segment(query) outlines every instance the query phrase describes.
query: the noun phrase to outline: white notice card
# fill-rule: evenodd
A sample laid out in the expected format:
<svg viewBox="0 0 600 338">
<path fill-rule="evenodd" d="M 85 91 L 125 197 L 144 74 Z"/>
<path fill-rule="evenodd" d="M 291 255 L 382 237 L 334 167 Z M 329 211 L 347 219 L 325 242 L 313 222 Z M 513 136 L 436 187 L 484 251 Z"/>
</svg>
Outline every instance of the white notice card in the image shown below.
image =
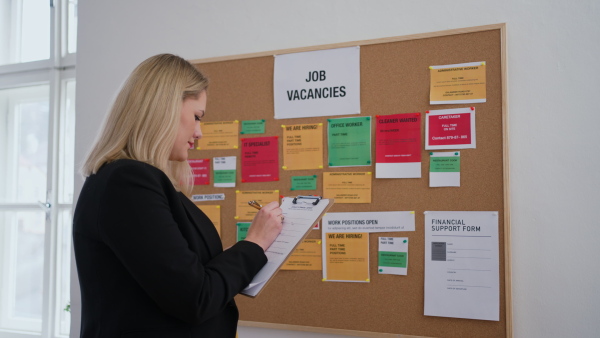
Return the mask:
<svg viewBox="0 0 600 338">
<path fill-rule="evenodd" d="M 408 237 L 379 237 L 378 269 L 379 274 L 407 275 L 408 255 Z"/>
<path fill-rule="evenodd" d="M 411 231 L 415 231 L 415 215 L 414 211 L 386 211 L 382 212 L 338 212 L 332 213 L 330 212 L 323 216 L 323 224 L 322 229 L 323 239 L 326 239 L 325 233 L 346 232 L 365 232 L 369 233 L 386 232 Z"/>
<path fill-rule="evenodd" d="M 235 187 L 236 181 L 236 167 L 237 163 L 236 156 L 230 156 L 226 157 L 213 157 L 213 175 L 214 187 Z"/>
<path fill-rule="evenodd" d="M 454 152 L 430 152 L 430 163 L 429 186 L 432 187 L 460 187 L 460 154 L 459 150 Z"/>
<path fill-rule="evenodd" d="M 498 212 L 492 211 L 425 211 L 425 290 L 424 315 L 434 316 L 473 319 L 499 321 L 499 255 L 498 232 Z"/>
<path fill-rule="evenodd" d="M 274 63 L 274 118 L 278 119 L 341 115 L 360 114 L 360 46 L 288 54 L 276 55 Z"/>
</svg>

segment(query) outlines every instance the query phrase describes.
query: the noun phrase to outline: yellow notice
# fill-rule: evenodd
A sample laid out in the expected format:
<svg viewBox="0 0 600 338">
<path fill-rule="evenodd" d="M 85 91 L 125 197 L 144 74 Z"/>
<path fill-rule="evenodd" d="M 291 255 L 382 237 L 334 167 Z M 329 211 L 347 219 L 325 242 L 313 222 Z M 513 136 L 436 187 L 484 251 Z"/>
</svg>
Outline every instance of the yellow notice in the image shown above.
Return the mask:
<svg viewBox="0 0 600 338">
<path fill-rule="evenodd" d="M 236 191 L 236 213 L 235 220 L 252 220 L 258 211 L 257 209 L 248 205 L 248 201 L 255 200 L 261 205 L 265 205 L 273 201 L 279 201 L 279 190 L 261 190 L 257 191 Z"/>
<path fill-rule="evenodd" d="M 472 62 L 472 63 L 438 66 L 430 66 L 430 104 L 448 104 L 471 103 L 477 103 L 486 102 L 486 67 L 485 62 Z"/>
<path fill-rule="evenodd" d="M 283 125 L 283 169 L 288 170 L 323 169 L 323 126 L 321 122 L 316 124 L 290 125 Z"/>
<path fill-rule="evenodd" d="M 372 177 L 371 172 L 325 172 L 323 175 L 323 198 L 335 199 L 335 203 L 371 203 Z"/>
<path fill-rule="evenodd" d="M 239 121 L 234 121 L 203 122 L 201 122 L 202 138 L 197 143 L 197 149 L 201 150 L 222 149 L 238 149 L 239 139 Z"/>
<path fill-rule="evenodd" d="M 322 248 L 320 239 L 306 239 L 301 242 L 281 268 L 283 270 L 322 270 Z"/>
<path fill-rule="evenodd" d="M 344 281 L 369 282 L 369 238 L 368 233 L 326 233 L 326 246 L 324 249 L 326 253 L 326 273 L 324 277 L 326 281 Z"/>
<path fill-rule="evenodd" d="M 220 205 L 197 205 L 198 208 L 203 211 L 204 214 L 211 220 L 220 236 L 221 234 L 221 220 Z"/>
</svg>

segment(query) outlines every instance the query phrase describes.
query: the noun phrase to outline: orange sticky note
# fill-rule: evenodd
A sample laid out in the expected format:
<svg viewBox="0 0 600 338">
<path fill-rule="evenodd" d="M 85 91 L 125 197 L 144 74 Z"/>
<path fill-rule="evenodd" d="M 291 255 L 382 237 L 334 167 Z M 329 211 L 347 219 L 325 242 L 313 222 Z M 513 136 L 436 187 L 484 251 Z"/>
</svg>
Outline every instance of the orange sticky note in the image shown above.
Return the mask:
<svg viewBox="0 0 600 338">
<path fill-rule="evenodd" d="M 322 248 L 320 239 L 306 239 L 301 242 L 281 268 L 283 270 L 322 270 Z"/>
<path fill-rule="evenodd" d="M 279 201 L 279 190 L 258 190 L 254 191 L 238 191 L 236 194 L 236 220 L 252 220 L 258 211 L 258 210 L 248 204 L 249 201 L 253 200 L 257 201 L 260 205 L 265 205 L 273 201 Z"/>
<path fill-rule="evenodd" d="M 237 149 L 239 142 L 239 121 L 218 121 L 214 122 L 201 122 L 202 138 L 198 142 L 196 149 L 202 150 L 219 149 Z"/>
<path fill-rule="evenodd" d="M 371 203 L 372 175 L 370 172 L 325 172 L 323 175 L 323 197 L 328 198 L 335 199 L 335 203 Z"/>
<path fill-rule="evenodd" d="M 485 62 L 471 62 L 471 63 L 437 66 L 430 67 L 430 104 L 448 104 L 477 103 L 486 102 L 486 67 Z"/>
<path fill-rule="evenodd" d="M 323 126 L 320 122 L 316 124 L 288 125 L 283 126 L 283 165 L 285 170 L 295 170 L 318 169 L 323 167 Z"/>
<path fill-rule="evenodd" d="M 324 250 L 326 254 L 324 277 L 327 281 L 339 281 L 368 282 L 370 278 L 369 273 L 369 233 L 327 233 Z"/>
<path fill-rule="evenodd" d="M 198 208 L 203 211 L 206 216 L 211 220 L 220 236 L 221 234 L 221 220 L 220 205 L 197 205 Z"/>
</svg>

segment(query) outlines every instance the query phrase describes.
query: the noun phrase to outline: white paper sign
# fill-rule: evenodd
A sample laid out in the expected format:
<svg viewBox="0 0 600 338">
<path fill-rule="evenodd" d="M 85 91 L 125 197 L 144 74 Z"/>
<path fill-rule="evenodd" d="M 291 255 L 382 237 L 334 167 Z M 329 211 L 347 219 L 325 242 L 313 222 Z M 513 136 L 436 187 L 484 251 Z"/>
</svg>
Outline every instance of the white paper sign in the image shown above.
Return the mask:
<svg viewBox="0 0 600 338">
<path fill-rule="evenodd" d="M 476 148 L 475 107 L 469 108 L 459 108 L 428 111 L 426 115 L 425 140 L 425 149 L 437 150 L 438 149 L 463 149 Z"/>
<path fill-rule="evenodd" d="M 352 47 L 279 55 L 275 55 L 274 70 L 274 119 L 297 118 L 356 114 L 360 114 L 360 47 Z"/>
<path fill-rule="evenodd" d="M 379 246 L 378 273 L 381 274 L 407 275 L 408 259 L 408 237 L 379 237 Z"/>
<path fill-rule="evenodd" d="M 424 314 L 430 316 L 462 318 L 499 321 L 499 269 L 498 212 L 492 211 L 425 211 L 425 291 Z"/>
<path fill-rule="evenodd" d="M 431 187 L 460 187 L 460 154 L 459 150 L 454 152 L 430 152 L 430 162 L 429 185 Z"/>
<path fill-rule="evenodd" d="M 235 181 L 236 177 L 235 173 L 231 174 L 232 171 L 235 172 L 237 163 L 236 156 L 230 156 L 226 157 L 213 157 L 213 163 L 214 187 L 235 187 L 236 183 Z M 222 178 L 227 177 L 231 180 L 228 181 L 221 181 L 218 177 Z M 226 176 L 225 173 L 229 173 L 231 177 Z"/>
<path fill-rule="evenodd" d="M 377 162 L 375 165 L 376 178 L 421 178 L 421 162 L 394 163 L 384 163 Z"/>
<path fill-rule="evenodd" d="M 407 231 L 415 231 L 415 215 L 413 211 L 390 211 L 388 212 L 351 212 L 327 213 L 322 219 L 322 233 L 333 232 L 365 232 L 369 233 L 384 232 Z"/>
<path fill-rule="evenodd" d="M 225 194 L 221 193 L 217 194 L 206 194 L 196 195 L 192 195 L 191 198 L 193 202 L 213 201 L 220 200 L 225 200 Z"/>
</svg>

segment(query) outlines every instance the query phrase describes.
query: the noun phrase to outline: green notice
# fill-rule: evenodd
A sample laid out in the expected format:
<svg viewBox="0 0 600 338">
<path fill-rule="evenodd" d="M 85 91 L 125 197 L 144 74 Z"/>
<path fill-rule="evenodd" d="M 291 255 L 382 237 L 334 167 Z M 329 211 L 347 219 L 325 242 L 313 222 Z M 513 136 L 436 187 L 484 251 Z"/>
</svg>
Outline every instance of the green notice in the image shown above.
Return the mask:
<svg viewBox="0 0 600 338">
<path fill-rule="evenodd" d="M 248 230 L 251 224 L 250 222 L 238 222 L 237 224 L 236 222 L 237 230 L 237 240 L 238 242 L 243 240 L 246 238 Z"/>
<path fill-rule="evenodd" d="M 394 267 L 407 268 L 407 252 L 397 252 L 379 251 L 379 267 Z"/>
<path fill-rule="evenodd" d="M 222 183 L 235 183 L 236 177 L 236 170 L 215 170 L 214 173 L 214 182 L 215 184 Z"/>
<path fill-rule="evenodd" d="M 456 156 L 457 157 L 430 157 L 430 172 L 460 172 L 460 157 Z"/>
<path fill-rule="evenodd" d="M 241 134 L 264 134 L 265 132 L 265 124 L 266 124 L 264 119 L 260 120 L 252 120 L 242 121 L 241 125 Z"/>
<path fill-rule="evenodd" d="M 292 191 L 297 190 L 316 190 L 317 188 L 317 175 L 312 175 L 310 176 L 292 176 L 291 179 L 291 189 Z"/>
<path fill-rule="evenodd" d="M 367 166 L 371 165 L 371 117 L 355 117 L 351 118 L 328 119 L 328 152 L 329 158 L 328 162 L 330 167 L 345 166 Z"/>
</svg>

